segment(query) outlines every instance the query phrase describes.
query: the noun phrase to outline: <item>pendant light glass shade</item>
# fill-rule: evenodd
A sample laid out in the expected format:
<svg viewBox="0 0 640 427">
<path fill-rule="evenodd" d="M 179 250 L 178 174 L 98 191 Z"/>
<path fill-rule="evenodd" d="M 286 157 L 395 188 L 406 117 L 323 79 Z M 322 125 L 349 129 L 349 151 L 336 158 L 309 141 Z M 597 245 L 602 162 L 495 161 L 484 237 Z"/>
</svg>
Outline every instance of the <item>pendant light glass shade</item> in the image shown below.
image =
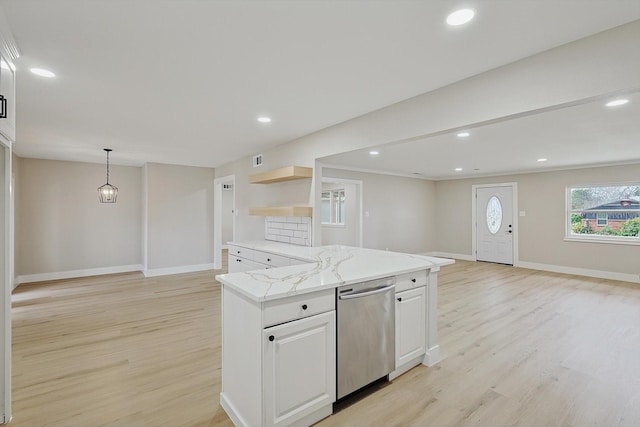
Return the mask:
<svg viewBox="0 0 640 427">
<path fill-rule="evenodd" d="M 104 149 L 107 153 L 107 169 L 106 173 L 107 183 L 99 187 L 98 186 L 99 200 L 102 203 L 116 203 L 118 188 L 114 186 L 109 183 L 109 153 L 113 150 L 109 149 Z"/>
</svg>

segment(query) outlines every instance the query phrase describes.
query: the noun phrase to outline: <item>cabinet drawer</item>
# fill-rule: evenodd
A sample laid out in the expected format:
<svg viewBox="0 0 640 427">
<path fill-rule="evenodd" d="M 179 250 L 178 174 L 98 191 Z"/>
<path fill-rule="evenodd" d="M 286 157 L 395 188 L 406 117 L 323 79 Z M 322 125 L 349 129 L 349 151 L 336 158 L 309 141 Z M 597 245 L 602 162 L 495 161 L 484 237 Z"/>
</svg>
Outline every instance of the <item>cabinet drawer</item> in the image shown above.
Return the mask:
<svg viewBox="0 0 640 427">
<path fill-rule="evenodd" d="M 278 267 L 289 266 L 289 258 L 283 256 L 265 252 L 254 251 L 252 259 L 257 262 L 262 263 L 268 265 L 272 267 Z"/>
<path fill-rule="evenodd" d="M 228 255 L 228 273 L 242 272 L 269 268 L 268 266 L 260 263 L 255 262 L 251 260 L 239 257 L 232 255 Z"/>
<path fill-rule="evenodd" d="M 231 256 L 231 255 L 251 260 L 253 260 L 254 254 L 255 251 L 253 250 L 238 246 L 232 245 L 228 245 L 228 255 Z"/>
<path fill-rule="evenodd" d="M 263 325 L 265 328 L 271 326 L 306 317 L 325 312 L 331 311 L 335 309 L 335 288 L 322 291 L 289 297 L 283 299 L 270 301 L 265 302 L 263 308 Z"/>
<path fill-rule="evenodd" d="M 396 276 L 396 293 L 406 290 L 427 285 L 427 270 L 421 270 Z"/>
</svg>

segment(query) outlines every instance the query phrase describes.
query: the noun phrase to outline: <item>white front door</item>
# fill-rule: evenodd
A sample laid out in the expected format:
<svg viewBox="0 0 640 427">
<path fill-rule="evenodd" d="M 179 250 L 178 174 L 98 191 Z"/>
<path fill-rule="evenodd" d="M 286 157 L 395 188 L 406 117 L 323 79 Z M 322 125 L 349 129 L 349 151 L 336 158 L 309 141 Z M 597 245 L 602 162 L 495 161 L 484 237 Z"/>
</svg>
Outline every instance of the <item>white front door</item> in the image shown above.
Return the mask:
<svg viewBox="0 0 640 427">
<path fill-rule="evenodd" d="M 513 186 L 497 186 L 495 187 L 480 187 L 476 189 L 476 260 L 507 264 L 513 264 L 513 235 L 514 231 L 513 216 Z"/>
</svg>

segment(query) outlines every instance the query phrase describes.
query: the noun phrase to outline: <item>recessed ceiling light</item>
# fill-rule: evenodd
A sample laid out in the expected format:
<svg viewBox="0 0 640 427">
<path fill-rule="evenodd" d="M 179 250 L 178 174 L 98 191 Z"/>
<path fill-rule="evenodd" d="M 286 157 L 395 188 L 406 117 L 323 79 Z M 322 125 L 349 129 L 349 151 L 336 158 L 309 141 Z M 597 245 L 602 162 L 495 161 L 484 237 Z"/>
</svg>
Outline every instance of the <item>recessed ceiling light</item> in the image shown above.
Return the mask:
<svg viewBox="0 0 640 427">
<path fill-rule="evenodd" d="M 545 162 L 549 160 L 546 158 L 540 158 L 536 160 L 539 162 Z"/>
<path fill-rule="evenodd" d="M 611 107 L 620 106 L 625 104 L 629 102 L 629 100 L 627 99 L 617 99 L 611 101 L 606 104 L 607 107 Z"/>
<path fill-rule="evenodd" d="M 465 24 L 469 22 L 474 17 L 475 13 L 472 9 L 462 9 L 455 11 L 448 15 L 446 19 L 447 24 L 451 26 L 457 26 Z"/>
<path fill-rule="evenodd" d="M 263 123 L 269 123 L 271 122 L 271 118 L 270 117 L 262 116 L 263 117 L 258 117 L 258 122 Z"/>
<path fill-rule="evenodd" d="M 463 168 L 459 167 L 455 168 L 455 172 L 456 170 L 458 172 L 463 170 Z"/>
<path fill-rule="evenodd" d="M 51 78 L 55 77 L 54 73 L 48 70 L 39 68 L 31 68 L 30 71 L 34 74 L 42 77 Z"/>
<path fill-rule="evenodd" d="M 370 151 L 369 154 L 374 156 L 379 155 L 379 151 L 372 150 L 374 151 Z"/>
<path fill-rule="evenodd" d="M 470 134 L 470 133 L 465 131 L 463 132 L 459 132 L 457 135 L 457 137 L 461 138 L 465 138 L 471 135 Z"/>
</svg>

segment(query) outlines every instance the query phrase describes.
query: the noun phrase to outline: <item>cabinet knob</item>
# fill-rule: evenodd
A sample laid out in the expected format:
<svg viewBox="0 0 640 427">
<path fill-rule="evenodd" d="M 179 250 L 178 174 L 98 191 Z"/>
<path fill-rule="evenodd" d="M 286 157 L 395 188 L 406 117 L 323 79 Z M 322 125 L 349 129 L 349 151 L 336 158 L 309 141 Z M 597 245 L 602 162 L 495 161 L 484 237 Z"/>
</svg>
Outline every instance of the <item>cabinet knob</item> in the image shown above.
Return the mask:
<svg viewBox="0 0 640 427">
<path fill-rule="evenodd" d="M 416 278 L 412 278 L 411 281 L 411 282 L 415 283 L 416 282 Z"/>
<path fill-rule="evenodd" d="M 240 259 L 236 259 L 236 262 L 240 262 L 243 260 Z"/>
<path fill-rule="evenodd" d="M 400 297 L 396 299 L 398 300 L 396 301 L 401 302 L 402 300 L 402 298 Z"/>
<path fill-rule="evenodd" d="M 271 262 L 271 258 L 267 258 L 267 262 Z"/>
<path fill-rule="evenodd" d="M 303 304 L 302 307 L 303 310 L 307 310 L 308 307 L 307 304 Z"/>
<path fill-rule="evenodd" d="M 272 335 L 271 334 L 268 338 L 271 342 L 275 340 L 275 337 Z"/>
</svg>

